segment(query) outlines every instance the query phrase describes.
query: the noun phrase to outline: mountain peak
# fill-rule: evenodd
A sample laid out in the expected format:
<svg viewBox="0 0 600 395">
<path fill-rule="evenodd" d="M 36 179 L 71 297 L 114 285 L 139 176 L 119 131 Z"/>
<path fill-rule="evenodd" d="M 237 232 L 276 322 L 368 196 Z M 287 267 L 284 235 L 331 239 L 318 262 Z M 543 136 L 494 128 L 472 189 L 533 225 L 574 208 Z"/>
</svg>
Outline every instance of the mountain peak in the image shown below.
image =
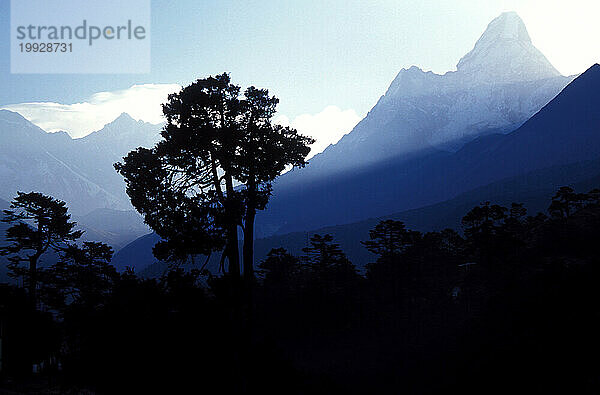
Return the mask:
<svg viewBox="0 0 600 395">
<path fill-rule="evenodd" d="M 21 115 L 20 113 L 4 109 L 0 109 L 0 139 L 5 138 L 16 138 L 31 141 L 46 137 L 47 133 L 39 127 L 34 124 Z M 4 142 L 0 141 L 0 145 L 4 144 Z"/>
<path fill-rule="evenodd" d="M 511 39 L 526 43 L 531 43 L 531 39 L 529 35 L 526 27 L 523 21 L 517 13 L 513 11 L 505 12 L 493 20 L 488 26 L 486 30 L 480 39 L 480 41 L 493 40 L 501 38 L 504 39 Z"/>
<path fill-rule="evenodd" d="M 507 82 L 528 81 L 554 77 L 561 75 L 550 63 L 546 58 L 533 44 L 524 23 L 516 12 L 504 12 L 490 23 L 471 51 L 460 60 L 457 66 L 457 71 L 471 76 L 478 80 L 484 81 Z"/>
<path fill-rule="evenodd" d="M 112 121 L 106 124 L 101 130 L 109 130 L 116 131 L 120 134 L 123 133 L 123 128 L 129 128 L 138 126 L 144 122 L 135 120 L 132 116 L 127 113 L 123 112 L 116 118 Z"/>
<path fill-rule="evenodd" d="M 127 122 L 137 122 L 132 116 L 125 112 L 123 112 L 116 118 L 110 123 Z"/>
</svg>

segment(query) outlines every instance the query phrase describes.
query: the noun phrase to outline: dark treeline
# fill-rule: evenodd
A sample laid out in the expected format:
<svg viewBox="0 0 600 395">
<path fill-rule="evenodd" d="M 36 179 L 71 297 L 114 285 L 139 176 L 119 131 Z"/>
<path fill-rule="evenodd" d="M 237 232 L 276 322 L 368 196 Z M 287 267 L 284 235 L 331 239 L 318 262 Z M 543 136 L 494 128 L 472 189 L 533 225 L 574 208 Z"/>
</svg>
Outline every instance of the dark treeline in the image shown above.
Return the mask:
<svg viewBox="0 0 600 395">
<path fill-rule="evenodd" d="M 140 279 L 130 272 L 119 274 L 110 266 L 110 252 L 100 242 L 56 247 L 61 257 L 52 267 L 38 267 L 35 306 L 31 302 L 31 288 L 6 285 L 1 288 L 2 351 L 3 386 L 17 390 L 47 388 L 65 392 L 83 388 L 101 393 L 160 391 L 172 393 L 188 390 L 224 393 L 482 393 L 596 393 L 598 388 L 600 244 L 600 190 L 584 194 L 562 187 L 552 200 L 547 214 L 528 215 L 522 205 L 514 204 L 508 208 L 484 202 L 463 216 L 463 230 L 422 233 L 406 229 L 400 221 L 381 221 L 362 244 L 377 256 L 361 275 L 329 235 L 314 235 L 300 257 L 276 248 L 258 265 L 251 308 L 245 314 L 242 332 L 230 284 L 238 279 L 174 267 L 160 279 Z M 55 200 L 44 200 L 59 213 L 54 219 L 66 238 L 74 236 L 66 214 Z M 31 284 L 30 273 L 13 265 L 12 274 Z M 16 200 L 36 199 L 39 204 L 40 196 L 20 194 Z M 40 373 L 31 374 L 33 363 Z"/>
<path fill-rule="evenodd" d="M 225 74 L 198 80 L 170 97 L 162 107 L 167 121 L 157 146 L 131 151 L 115 168 L 124 178 L 131 202 L 162 240 L 153 249 L 155 257 L 170 263 L 170 270 L 158 279 L 141 279 L 131 271 L 119 274 L 111 264 L 112 249 L 101 242 L 83 242 L 64 202 L 39 193 L 18 193 L 2 220 L 9 226 L 0 253 L 8 258 L 8 269 L 19 285 L 0 286 L 1 391 L 25 392 L 170 393 L 488 393 L 525 392 L 598 393 L 598 372 L 598 300 L 600 220 L 600 190 L 580 194 L 565 186 L 556 193 L 546 214 L 528 216 L 522 204 L 507 208 L 485 202 L 464 215 L 462 231 L 416 233 L 397 221 L 382 221 L 362 241 L 375 258 L 360 272 L 330 235 L 314 235 L 298 257 L 276 246 L 262 262 L 254 263 L 254 221 L 261 211 L 267 209 L 273 182 L 285 169 L 304 166 L 313 140 L 272 122 L 278 101 L 267 90 L 250 87 L 243 91 Z M 212 254 L 220 256 L 218 273 L 204 269 Z"/>
</svg>

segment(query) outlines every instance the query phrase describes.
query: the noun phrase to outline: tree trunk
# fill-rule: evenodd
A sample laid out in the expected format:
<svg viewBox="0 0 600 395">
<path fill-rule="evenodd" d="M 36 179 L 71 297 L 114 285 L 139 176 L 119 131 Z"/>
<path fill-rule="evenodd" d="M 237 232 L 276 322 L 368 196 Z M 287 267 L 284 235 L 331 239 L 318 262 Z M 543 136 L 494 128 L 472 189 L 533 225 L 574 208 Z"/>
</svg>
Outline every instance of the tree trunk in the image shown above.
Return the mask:
<svg viewBox="0 0 600 395">
<path fill-rule="evenodd" d="M 257 185 L 255 175 L 251 172 L 247 187 L 247 191 L 246 214 L 244 224 L 243 264 L 244 276 L 246 287 L 251 288 L 254 280 L 254 226 L 257 209 Z"/>
<path fill-rule="evenodd" d="M 29 290 L 29 295 L 34 309 L 37 308 L 37 262 L 39 258 L 38 254 L 29 257 L 29 282 L 28 286 Z"/>
<path fill-rule="evenodd" d="M 243 258 L 243 262 L 244 276 L 245 280 L 249 283 L 253 281 L 254 277 L 254 269 L 253 265 L 254 261 L 254 225 L 256 213 L 256 209 L 248 207 L 248 212 L 246 218 L 244 229 Z"/>
<path fill-rule="evenodd" d="M 227 242 L 226 246 L 227 252 L 227 256 L 229 264 L 227 272 L 231 277 L 240 278 L 240 268 L 239 251 L 237 230 L 237 226 L 229 224 L 227 227 Z"/>
<path fill-rule="evenodd" d="M 234 214 L 235 208 L 233 205 L 234 202 L 232 197 L 234 194 L 233 182 L 231 176 L 226 176 L 226 193 L 227 193 L 225 205 L 227 220 L 227 247 L 228 251 L 227 255 L 229 263 L 229 274 L 235 278 L 240 278 L 240 266 L 238 237 L 237 228 L 238 226 L 235 213 Z"/>
<path fill-rule="evenodd" d="M 243 287 L 244 294 L 243 309 L 243 317 L 241 334 L 243 342 L 243 357 L 244 373 L 243 378 L 246 391 L 251 371 L 253 367 L 254 359 L 252 358 L 253 330 L 253 319 L 254 311 L 253 296 L 254 274 L 254 269 L 253 265 L 254 261 L 254 224 L 256 213 L 254 206 L 254 201 L 251 197 L 248 203 L 244 225 L 243 258 L 243 274 L 244 278 Z"/>
</svg>

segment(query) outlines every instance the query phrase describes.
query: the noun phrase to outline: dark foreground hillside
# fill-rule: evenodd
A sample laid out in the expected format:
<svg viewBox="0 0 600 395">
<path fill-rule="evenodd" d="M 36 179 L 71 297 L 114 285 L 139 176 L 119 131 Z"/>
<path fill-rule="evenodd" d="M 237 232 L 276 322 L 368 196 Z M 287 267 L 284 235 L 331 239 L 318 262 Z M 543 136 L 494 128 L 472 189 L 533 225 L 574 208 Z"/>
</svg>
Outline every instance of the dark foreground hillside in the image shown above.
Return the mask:
<svg viewBox="0 0 600 395">
<path fill-rule="evenodd" d="M 391 219 L 404 222 L 411 229 L 422 231 L 438 231 L 448 228 L 460 230 L 461 219 L 470 208 L 486 201 L 491 201 L 504 205 L 509 205 L 514 201 L 522 202 L 529 212 L 545 211 L 556 189 L 566 184 L 577 190 L 590 190 L 600 183 L 600 160 L 577 162 L 562 166 L 556 166 L 530 172 L 520 176 L 508 178 L 467 192 L 447 201 L 417 209 L 400 212 L 345 225 L 330 226 L 309 231 L 289 233 L 256 240 L 255 245 L 255 258 L 259 261 L 264 259 L 273 246 L 283 247 L 293 254 L 300 254 L 313 234 L 331 234 L 357 268 L 362 272 L 371 260 L 375 259 L 373 254 L 361 246 L 360 241 L 368 237 L 369 232 L 379 221 Z M 115 253 L 112 263 L 120 271 L 131 265 L 139 275 L 147 277 L 157 277 L 163 274 L 168 267 L 166 262 L 157 262 L 151 251 L 160 238 L 153 233 L 141 237 Z M 213 270 L 218 271 L 218 257 L 213 257 L 207 267 Z"/>
<path fill-rule="evenodd" d="M 561 188 L 552 201 L 548 213 L 528 216 L 521 205 L 501 206 L 483 203 L 465 214 L 462 223 L 464 237 L 452 230 L 424 233 L 408 230 L 400 221 L 386 220 L 374 227 L 363 246 L 375 256 L 362 277 L 329 235 L 314 235 L 300 257 L 275 248 L 261 264 L 256 284 L 232 288 L 228 277 L 206 277 L 197 271 L 185 272 L 175 268 L 161 279 L 141 280 L 128 272 L 111 277 L 104 290 L 57 309 L 47 307 L 33 311 L 23 289 L 1 286 L 0 319 L 2 323 L 2 387 L 4 391 L 50 393 L 142 393 L 369 393 L 599 393 L 598 356 L 600 349 L 599 293 L 600 269 L 600 190 L 579 194 L 568 188 Z M 233 289 L 244 289 L 252 294 L 252 304 L 238 304 Z"/>
</svg>

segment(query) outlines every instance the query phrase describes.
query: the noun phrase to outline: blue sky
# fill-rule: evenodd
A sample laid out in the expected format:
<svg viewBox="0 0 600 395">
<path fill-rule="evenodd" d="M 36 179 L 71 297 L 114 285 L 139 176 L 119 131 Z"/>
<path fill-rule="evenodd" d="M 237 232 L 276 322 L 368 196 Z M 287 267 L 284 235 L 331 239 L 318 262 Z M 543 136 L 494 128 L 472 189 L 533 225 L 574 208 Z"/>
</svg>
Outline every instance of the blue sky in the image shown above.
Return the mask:
<svg viewBox="0 0 600 395">
<path fill-rule="evenodd" d="M 9 54 L 9 0 L 0 0 L 0 32 L 6 39 L 0 41 L 0 106 L 26 102 L 47 102 L 67 104 L 86 102 L 97 92 L 125 90 L 136 84 L 186 84 L 197 78 L 225 71 L 230 72 L 234 81 L 243 86 L 251 84 L 268 88 L 281 99 L 280 113 L 291 119 L 305 114 L 319 114 L 329 106 L 354 113 L 353 118 L 364 116 L 382 94 L 401 68 L 413 65 L 439 73 L 454 69 L 459 59 L 470 50 L 489 22 L 503 11 L 516 10 L 523 19 L 535 44 L 564 75 L 582 72 L 600 57 L 600 49 L 597 38 L 600 34 L 596 20 L 600 8 L 595 0 L 574 0 L 565 5 L 563 1 L 513 0 L 337 1 L 304 0 L 300 1 L 152 0 L 152 70 L 150 74 L 92 75 L 11 75 Z"/>
</svg>

